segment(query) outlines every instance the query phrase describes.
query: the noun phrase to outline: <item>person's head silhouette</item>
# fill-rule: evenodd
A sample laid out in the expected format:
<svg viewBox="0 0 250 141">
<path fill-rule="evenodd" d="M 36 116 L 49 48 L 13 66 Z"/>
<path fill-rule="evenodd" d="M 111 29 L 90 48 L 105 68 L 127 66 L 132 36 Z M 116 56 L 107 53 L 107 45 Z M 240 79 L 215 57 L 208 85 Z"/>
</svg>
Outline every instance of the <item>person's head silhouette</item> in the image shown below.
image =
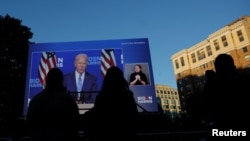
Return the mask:
<svg viewBox="0 0 250 141">
<path fill-rule="evenodd" d="M 65 89 L 63 85 L 63 72 L 58 68 L 54 68 L 50 69 L 46 77 L 46 85 L 45 90 L 49 91 L 54 90 L 63 90 Z"/>
<path fill-rule="evenodd" d="M 226 54 L 219 54 L 216 58 L 214 63 L 216 72 L 216 75 L 219 77 L 225 77 L 230 76 L 235 73 L 236 69 L 236 67 L 235 67 L 233 58 L 230 55 Z"/>
<path fill-rule="evenodd" d="M 115 89 L 123 88 L 128 89 L 128 83 L 124 77 L 122 70 L 118 67 L 117 66 L 113 66 L 108 69 L 106 74 L 104 78 L 103 85 L 103 91 L 105 88 L 105 90 L 109 89 L 113 89 L 117 88 Z"/>
</svg>

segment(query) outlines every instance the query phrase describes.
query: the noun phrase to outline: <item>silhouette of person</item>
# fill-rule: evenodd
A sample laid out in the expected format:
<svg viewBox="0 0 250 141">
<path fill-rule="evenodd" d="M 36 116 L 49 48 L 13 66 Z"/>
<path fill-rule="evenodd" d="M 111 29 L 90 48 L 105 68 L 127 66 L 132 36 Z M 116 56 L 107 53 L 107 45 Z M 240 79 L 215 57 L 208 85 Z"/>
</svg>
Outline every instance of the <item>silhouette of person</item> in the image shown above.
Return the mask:
<svg viewBox="0 0 250 141">
<path fill-rule="evenodd" d="M 209 100 L 209 95 L 214 92 L 216 79 L 216 72 L 213 70 L 206 70 L 205 73 L 205 77 L 206 81 L 203 88 L 203 94 L 201 99 L 202 101 L 201 100 L 201 105 L 203 110 L 203 114 L 202 117 L 204 122 L 206 122 L 205 124 L 209 125 L 211 121 L 211 117 L 210 116 L 212 112 L 210 108 L 211 102 L 210 104 L 211 100 Z"/>
<path fill-rule="evenodd" d="M 130 83 L 128 84 L 133 85 L 147 85 L 148 83 L 147 77 L 146 77 L 145 73 L 142 72 L 142 66 L 140 64 L 136 64 L 134 67 L 134 71 L 130 76 L 130 81 L 129 81 Z"/>
<path fill-rule="evenodd" d="M 101 138 L 102 140 L 117 141 L 117 140 L 122 141 L 131 141 L 135 140 L 136 134 L 136 129 L 138 112 L 137 105 L 134 98 L 133 93 L 129 88 L 129 85 L 125 78 L 124 79 L 123 72 L 117 67 L 113 66 L 108 69 L 105 77 L 103 81 L 102 87 L 100 92 L 97 96 L 94 105 L 94 107 L 85 113 L 84 112 L 84 116 L 86 123 L 85 125 L 86 129 L 86 133 L 90 140 L 97 140 Z"/>
<path fill-rule="evenodd" d="M 27 115 L 27 123 L 30 130 L 30 134 L 32 141 L 76 141 L 80 138 L 78 133 L 79 131 L 78 125 L 79 117 L 79 112 L 78 107 L 75 101 L 71 95 L 67 93 L 66 89 L 63 85 L 63 74 L 61 70 L 57 68 L 53 68 L 49 70 L 46 79 L 46 85 L 45 89 L 33 97 L 30 102 Z"/>
<path fill-rule="evenodd" d="M 228 130 L 231 129 L 238 130 L 246 130 L 246 122 L 249 117 L 246 113 L 247 109 L 246 110 L 247 104 L 246 97 L 248 93 L 247 89 L 247 85 L 249 85 L 245 79 L 245 78 L 240 75 L 239 74 L 236 69 L 233 58 L 227 54 L 219 54 L 216 58 L 214 63 L 216 75 L 216 80 L 214 85 L 211 89 L 209 95 L 209 100 L 211 104 L 210 108 L 210 113 L 211 119 L 215 127 Z"/>
<path fill-rule="evenodd" d="M 211 88 L 214 83 L 216 79 L 216 74 L 214 70 L 206 70 L 205 73 L 205 77 L 206 81 L 204 85 L 204 92 L 206 92 L 210 90 L 210 86 Z"/>
<path fill-rule="evenodd" d="M 85 54 L 77 54 L 75 58 L 74 65 L 76 69 L 74 71 L 64 75 L 64 84 L 69 92 L 72 93 L 77 92 L 78 94 L 76 98 L 77 102 L 80 103 L 94 103 L 95 97 L 96 97 L 97 85 L 97 77 L 90 73 L 86 71 L 87 66 L 88 62 L 88 56 Z M 79 82 L 81 83 L 79 87 Z"/>
</svg>

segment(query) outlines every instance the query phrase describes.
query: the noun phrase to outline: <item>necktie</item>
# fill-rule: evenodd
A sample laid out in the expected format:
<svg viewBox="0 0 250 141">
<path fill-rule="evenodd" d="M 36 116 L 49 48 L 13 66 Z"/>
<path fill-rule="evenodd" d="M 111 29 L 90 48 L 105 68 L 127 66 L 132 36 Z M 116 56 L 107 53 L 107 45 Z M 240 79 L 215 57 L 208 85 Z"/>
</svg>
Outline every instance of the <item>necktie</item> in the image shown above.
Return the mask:
<svg viewBox="0 0 250 141">
<path fill-rule="evenodd" d="M 82 78 L 82 74 L 79 74 L 78 82 L 77 87 L 78 93 L 79 91 L 78 95 L 78 99 L 80 99 L 80 98 L 81 92 L 80 94 L 82 87 L 82 82 L 83 84 Z"/>
</svg>

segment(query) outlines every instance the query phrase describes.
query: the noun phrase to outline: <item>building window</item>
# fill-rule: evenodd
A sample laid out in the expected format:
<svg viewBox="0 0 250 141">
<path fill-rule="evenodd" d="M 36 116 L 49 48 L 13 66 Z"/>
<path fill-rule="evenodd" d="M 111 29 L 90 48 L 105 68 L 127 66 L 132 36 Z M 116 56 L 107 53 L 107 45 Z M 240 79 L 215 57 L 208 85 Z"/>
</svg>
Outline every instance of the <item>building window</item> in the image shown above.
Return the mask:
<svg viewBox="0 0 250 141">
<path fill-rule="evenodd" d="M 176 106 L 174 105 L 171 106 L 173 107 L 171 108 L 176 109 Z M 174 112 L 176 112 L 175 110 Z"/>
<path fill-rule="evenodd" d="M 192 62 L 195 63 L 196 61 L 195 53 L 192 53 L 191 56 Z"/>
<path fill-rule="evenodd" d="M 237 34 L 240 42 L 244 41 L 244 38 L 241 30 L 240 30 L 236 32 L 238 33 Z"/>
<path fill-rule="evenodd" d="M 185 66 L 184 58 L 182 57 L 180 58 L 181 64 L 181 66 Z"/>
<path fill-rule="evenodd" d="M 166 100 L 168 99 L 164 100 L 164 104 L 168 105 L 166 104 L 168 104 L 168 100 Z"/>
<path fill-rule="evenodd" d="M 201 49 L 197 51 L 198 60 L 201 60 L 205 58 L 206 56 L 205 57 L 205 53 L 204 49 Z"/>
<path fill-rule="evenodd" d="M 248 52 L 248 48 L 247 47 L 243 47 L 242 49 L 244 53 Z"/>
<path fill-rule="evenodd" d="M 179 68 L 179 64 L 178 60 L 175 60 L 175 66 L 177 70 Z"/>
<path fill-rule="evenodd" d="M 210 56 L 212 55 L 212 50 L 210 45 L 209 45 L 207 46 L 206 47 L 207 55 Z"/>
<path fill-rule="evenodd" d="M 219 50 L 220 49 L 219 44 L 217 39 L 213 41 L 214 45 L 216 50 Z"/>
<path fill-rule="evenodd" d="M 176 104 L 174 99 L 172 99 L 171 102 L 171 104 L 175 105 Z"/>
<path fill-rule="evenodd" d="M 228 45 L 228 43 L 226 37 L 226 36 L 222 36 L 221 39 L 224 46 L 225 47 L 229 46 Z"/>
</svg>

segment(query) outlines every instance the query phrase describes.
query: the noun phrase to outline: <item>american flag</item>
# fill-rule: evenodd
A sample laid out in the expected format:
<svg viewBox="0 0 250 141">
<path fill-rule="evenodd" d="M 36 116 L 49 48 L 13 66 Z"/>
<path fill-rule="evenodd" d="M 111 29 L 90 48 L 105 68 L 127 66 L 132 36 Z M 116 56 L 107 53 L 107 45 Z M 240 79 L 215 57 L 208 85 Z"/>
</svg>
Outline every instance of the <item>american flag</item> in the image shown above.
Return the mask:
<svg viewBox="0 0 250 141">
<path fill-rule="evenodd" d="M 116 66 L 116 61 L 114 51 L 114 49 L 102 49 L 101 54 L 101 75 L 104 77 L 106 73 L 106 72 L 108 69 L 109 68 L 112 66 Z"/>
<path fill-rule="evenodd" d="M 41 58 L 38 69 L 38 76 L 41 83 L 44 88 L 45 84 L 46 76 L 48 72 L 51 68 L 52 68 L 56 67 L 57 61 L 55 52 L 43 52 Z"/>
</svg>

